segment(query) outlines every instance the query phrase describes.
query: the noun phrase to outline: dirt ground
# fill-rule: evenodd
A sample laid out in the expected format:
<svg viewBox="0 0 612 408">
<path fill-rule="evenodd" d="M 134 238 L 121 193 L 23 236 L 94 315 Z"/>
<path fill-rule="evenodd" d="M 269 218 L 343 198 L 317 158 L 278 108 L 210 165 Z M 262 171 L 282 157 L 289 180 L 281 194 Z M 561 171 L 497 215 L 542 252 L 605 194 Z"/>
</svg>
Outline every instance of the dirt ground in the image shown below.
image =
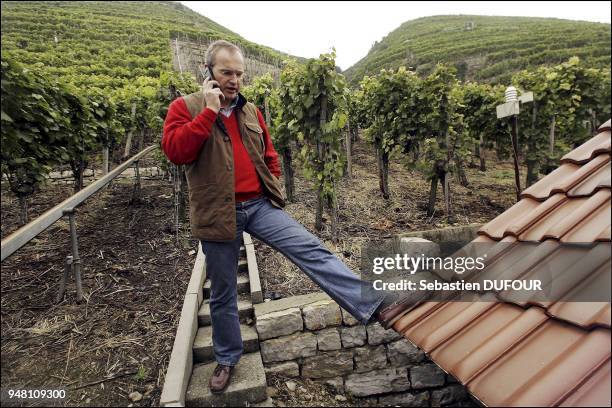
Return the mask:
<svg viewBox="0 0 612 408">
<path fill-rule="evenodd" d="M 64 301 L 56 304 L 55 300 L 66 257 L 70 251 L 68 221 L 62 219 L 2 263 L 1 301 L 2 357 L 1 380 L 3 389 L 66 389 L 66 398 L 62 400 L 32 401 L 13 405 L 31 406 L 158 406 L 184 295 L 195 256 L 197 241 L 190 239 L 187 227 L 180 233 L 187 246 L 176 243 L 173 228 L 172 185 L 167 179 L 142 180 L 141 202 L 129 205 L 133 184 L 131 180 L 116 182 L 99 192 L 77 209 L 77 225 L 85 301 L 76 305 L 74 281 L 70 278 Z M 391 199 L 385 201 L 379 193 L 375 159 L 371 147 L 360 142 L 355 147 L 352 180 L 344 179 L 339 183 L 339 242 L 335 246 L 331 241 L 330 221 L 326 220 L 324 230 L 316 234 L 356 272 L 359 267 L 361 246 L 370 240 L 389 238 L 392 234 L 447 226 L 440 195 L 434 216 L 429 218 L 425 213 L 430 184 L 418 173 L 409 171 L 393 161 L 390 168 Z M 457 225 L 486 222 L 514 203 L 513 174 L 510 162 L 495 163 L 489 160 L 490 169 L 484 173 L 467 168 L 471 185 L 466 189 L 454 181 L 452 188 Z M 259 267 L 265 296 L 291 296 L 320 290 L 307 276 L 276 251 L 255 240 Z M 363 406 L 368 401 L 338 398 L 331 388 L 306 380 L 295 380 L 297 391 L 289 391 L 285 380 L 276 377 L 268 379 L 276 406 Z M 296 202 L 287 204 L 286 210 L 314 234 L 315 193 L 298 169 L 296 176 Z M 47 185 L 30 201 L 30 218 L 34 218 L 72 194 L 72 185 Z M 17 201 L 2 186 L 2 238 L 17 228 Z"/>
<path fill-rule="evenodd" d="M 70 254 L 68 220 L 61 220 L 2 263 L 2 370 L 2 388 L 52 389 L 65 388 L 66 399 L 54 401 L 35 401 L 17 404 L 23 406 L 125 406 L 133 402 L 128 397 L 134 390 L 143 396 L 136 406 L 153 406 L 158 405 L 166 369 L 194 256 L 176 244 L 172 228 L 172 185 L 163 180 L 143 180 L 141 203 L 129 205 L 133 182 L 115 182 L 78 208 L 76 219 L 82 268 L 84 299 L 83 304 L 77 304 L 74 280 L 70 277 L 64 300 L 59 304 L 54 303 L 66 255 Z M 31 203 L 30 214 L 33 218 L 72 194 L 72 186 L 45 186 Z M 16 200 L 2 191 L 2 237 L 15 228 L 18 217 Z"/>
</svg>

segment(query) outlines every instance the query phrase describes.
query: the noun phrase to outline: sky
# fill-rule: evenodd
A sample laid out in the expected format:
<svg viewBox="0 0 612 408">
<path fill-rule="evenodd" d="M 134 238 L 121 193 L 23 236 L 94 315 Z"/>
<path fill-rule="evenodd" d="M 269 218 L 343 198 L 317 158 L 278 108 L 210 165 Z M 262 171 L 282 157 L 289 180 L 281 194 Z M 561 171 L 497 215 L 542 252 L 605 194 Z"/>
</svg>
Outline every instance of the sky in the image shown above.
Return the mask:
<svg viewBox="0 0 612 408">
<path fill-rule="evenodd" d="M 481 15 L 547 17 L 598 22 L 610 24 L 611 1 L 527 2 L 478 2 L 474 1 L 398 2 L 379 1 L 375 2 L 274 2 L 263 1 L 255 2 L 232 1 L 180 1 L 184 5 L 229 29 L 250 41 L 301 57 L 312 58 L 331 51 L 334 46 L 336 50 L 336 65 L 345 70 L 366 56 L 372 45 L 405 22 L 422 17 L 438 15 Z"/>
</svg>

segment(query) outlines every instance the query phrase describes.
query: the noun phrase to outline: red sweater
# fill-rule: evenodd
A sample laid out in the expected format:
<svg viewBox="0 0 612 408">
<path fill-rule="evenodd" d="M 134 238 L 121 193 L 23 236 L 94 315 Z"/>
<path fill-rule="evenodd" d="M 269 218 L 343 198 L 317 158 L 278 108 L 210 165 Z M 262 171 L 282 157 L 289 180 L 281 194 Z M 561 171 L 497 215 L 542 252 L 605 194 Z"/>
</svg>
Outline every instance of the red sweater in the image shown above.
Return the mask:
<svg viewBox="0 0 612 408">
<path fill-rule="evenodd" d="M 170 161 L 175 164 L 187 164 L 197 159 L 200 150 L 204 143 L 209 137 L 217 115 L 213 110 L 207 108 L 200 113 L 192 120 L 183 98 L 178 98 L 170 104 L 165 121 L 161 145 L 164 152 Z M 221 117 L 230 136 L 233 150 L 235 191 L 236 201 L 240 202 L 254 197 L 262 193 L 262 186 L 252 161 L 242 142 L 234 110 L 228 119 L 223 114 Z M 280 167 L 277 153 L 274 148 L 261 112 L 257 110 L 259 123 L 264 133 L 266 148 L 264 159 L 267 166 L 276 177 L 280 177 Z"/>
</svg>

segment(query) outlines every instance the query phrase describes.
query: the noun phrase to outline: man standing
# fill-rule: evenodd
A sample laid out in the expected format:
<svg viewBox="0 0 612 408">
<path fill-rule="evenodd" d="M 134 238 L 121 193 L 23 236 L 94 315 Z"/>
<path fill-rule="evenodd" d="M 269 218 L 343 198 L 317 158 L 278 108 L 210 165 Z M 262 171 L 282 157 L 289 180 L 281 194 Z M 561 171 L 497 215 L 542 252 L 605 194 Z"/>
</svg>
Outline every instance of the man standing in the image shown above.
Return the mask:
<svg viewBox="0 0 612 408">
<path fill-rule="evenodd" d="M 385 312 L 387 317 L 397 304 L 389 306 L 394 299 L 374 290 L 370 283 L 361 280 L 314 236 L 282 209 L 285 203 L 279 180 L 280 172 L 279 161 L 261 112 L 239 93 L 244 70 L 243 54 L 237 46 L 226 41 L 216 41 L 207 48 L 205 67 L 211 75 L 205 80 L 201 91 L 177 99 L 170 105 L 165 122 L 161 145 L 168 159 L 175 164 L 185 164 L 190 198 L 190 221 L 193 236 L 201 241 L 211 285 L 210 307 L 213 333 L 214 354 L 218 364 L 209 382 L 211 392 L 223 392 L 229 383 L 234 366 L 238 363 L 243 351 L 237 307 L 237 265 L 243 230 L 276 249 L 292 261 L 342 307 L 363 324 L 380 318 L 380 313 Z"/>
</svg>

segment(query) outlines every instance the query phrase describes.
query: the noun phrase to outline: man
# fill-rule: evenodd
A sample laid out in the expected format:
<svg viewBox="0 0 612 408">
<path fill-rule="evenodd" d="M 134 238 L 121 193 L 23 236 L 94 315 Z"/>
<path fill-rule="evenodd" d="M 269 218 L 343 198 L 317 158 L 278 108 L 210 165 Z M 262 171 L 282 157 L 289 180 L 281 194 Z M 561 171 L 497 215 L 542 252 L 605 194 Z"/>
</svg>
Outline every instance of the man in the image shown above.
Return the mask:
<svg viewBox="0 0 612 408">
<path fill-rule="evenodd" d="M 238 47 L 226 41 L 216 41 L 207 48 L 205 67 L 213 76 L 204 80 L 202 91 L 177 99 L 170 105 L 165 122 L 162 147 L 169 160 L 176 164 L 185 164 L 190 197 L 190 222 L 193 236 L 201 241 L 211 285 L 210 304 L 214 352 L 217 364 L 209 383 L 212 392 L 223 392 L 229 383 L 234 367 L 238 362 L 243 351 L 237 308 L 237 264 L 243 231 L 266 243 L 290 259 L 342 307 L 364 324 L 384 316 L 386 327 L 401 305 L 392 304 L 395 299 L 373 289 L 370 283 L 361 280 L 314 236 L 282 209 L 286 205 L 279 181 L 280 171 L 278 157 L 260 111 L 239 93 L 244 71 L 243 55 Z"/>
</svg>

